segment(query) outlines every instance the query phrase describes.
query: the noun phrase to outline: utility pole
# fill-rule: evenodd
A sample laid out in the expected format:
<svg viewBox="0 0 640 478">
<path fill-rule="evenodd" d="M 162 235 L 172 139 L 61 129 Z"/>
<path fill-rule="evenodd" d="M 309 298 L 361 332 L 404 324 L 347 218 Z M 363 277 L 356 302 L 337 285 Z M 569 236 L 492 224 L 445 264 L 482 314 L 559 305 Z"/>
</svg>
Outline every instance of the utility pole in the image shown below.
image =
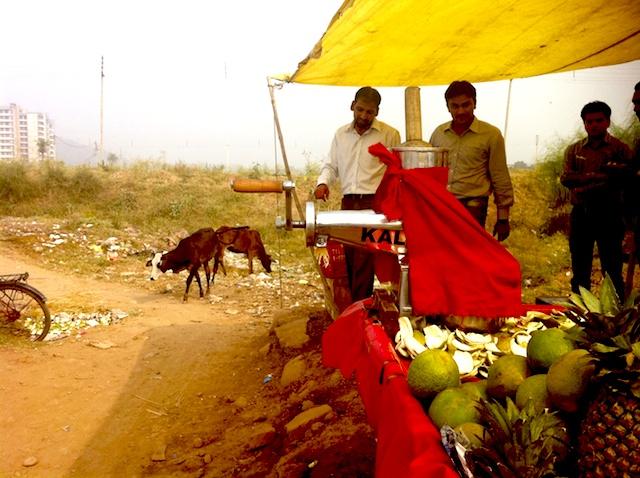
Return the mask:
<svg viewBox="0 0 640 478">
<path fill-rule="evenodd" d="M 98 153 L 99 163 L 104 163 L 104 140 L 103 117 L 104 89 L 104 58 L 105 57 L 101 56 L 101 65 L 100 98 L 100 130 L 99 149 Z"/>
</svg>

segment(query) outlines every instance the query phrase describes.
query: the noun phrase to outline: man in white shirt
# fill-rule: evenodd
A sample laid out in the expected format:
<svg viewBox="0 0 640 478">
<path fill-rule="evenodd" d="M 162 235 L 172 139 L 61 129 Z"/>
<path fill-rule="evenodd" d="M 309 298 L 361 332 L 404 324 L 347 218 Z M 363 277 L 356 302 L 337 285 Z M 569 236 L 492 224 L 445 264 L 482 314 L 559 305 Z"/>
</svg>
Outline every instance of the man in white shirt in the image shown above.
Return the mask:
<svg viewBox="0 0 640 478">
<path fill-rule="evenodd" d="M 378 114 L 381 97 L 378 91 L 370 87 L 363 87 L 358 90 L 350 108 L 353 113 L 353 121 L 337 130 L 334 136 L 329 155 L 323 164 L 314 194 L 316 199 L 326 200 L 330 193 L 329 185 L 333 185 L 338 179 L 341 185 L 342 199 L 341 206 L 343 210 L 354 210 L 371 209 L 375 193 L 382 179 L 386 166 L 377 158 L 368 153 L 368 147 L 381 142 L 389 149 L 400 144 L 400 134 L 396 129 L 376 119 Z M 352 300 L 357 301 L 371 296 L 373 291 L 374 269 L 373 259 L 370 253 L 356 248 L 345 247 L 345 252 L 349 284 Z"/>
</svg>

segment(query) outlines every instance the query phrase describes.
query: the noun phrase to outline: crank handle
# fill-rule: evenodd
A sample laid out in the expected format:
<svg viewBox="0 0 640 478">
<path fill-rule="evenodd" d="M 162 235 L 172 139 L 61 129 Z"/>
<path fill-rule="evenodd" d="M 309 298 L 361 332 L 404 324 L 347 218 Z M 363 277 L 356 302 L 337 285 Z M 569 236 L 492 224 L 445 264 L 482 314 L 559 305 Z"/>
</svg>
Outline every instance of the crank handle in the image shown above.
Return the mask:
<svg viewBox="0 0 640 478">
<path fill-rule="evenodd" d="M 296 187 L 293 181 L 287 180 L 282 181 L 278 180 L 262 180 L 254 179 L 236 178 L 231 181 L 231 187 L 233 191 L 244 193 L 280 193 L 290 191 Z"/>
<path fill-rule="evenodd" d="M 277 180 L 237 179 L 231 180 L 231 187 L 233 191 L 243 193 L 285 193 L 285 198 L 286 218 L 283 222 L 281 218 L 276 220 L 276 227 L 282 227 L 287 230 L 292 230 L 293 227 L 305 228 L 304 221 L 292 221 L 292 192 L 295 188 L 295 183 L 290 180 L 285 180 L 281 181 Z"/>
</svg>

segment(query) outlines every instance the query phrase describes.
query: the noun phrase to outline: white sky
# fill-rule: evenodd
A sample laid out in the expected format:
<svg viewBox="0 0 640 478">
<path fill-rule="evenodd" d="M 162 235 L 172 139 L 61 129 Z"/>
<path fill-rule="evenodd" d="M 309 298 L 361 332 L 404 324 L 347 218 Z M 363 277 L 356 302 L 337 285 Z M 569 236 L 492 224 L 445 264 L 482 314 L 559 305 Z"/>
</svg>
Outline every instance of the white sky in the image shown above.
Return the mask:
<svg viewBox="0 0 640 478">
<path fill-rule="evenodd" d="M 54 123 L 57 136 L 67 141 L 93 145 L 100 137 L 100 56 L 105 56 L 104 101 L 104 148 L 126 160 L 163 158 L 169 162 L 252 166 L 257 163 L 272 166 L 276 153 L 273 117 L 266 79 L 267 75 L 293 71 L 322 35 L 343 0 L 238 0 L 234 1 L 162 0 L 19 0 L 0 3 L 0 104 L 16 103 L 26 110 L 46 113 Z M 640 60 L 623 65 L 513 81 L 507 140 L 508 162 L 530 162 L 558 137 L 570 135 L 581 127 L 579 112 L 583 104 L 599 98 L 613 107 L 613 123 L 624 123 L 632 113 L 630 100 L 634 84 L 640 80 Z M 305 160 L 320 161 L 326 156 L 335 128 L 351 120 L 350 103 L 356 88 L 288 84 L 275 93 L 289 161 L 295 166 L 304 166 Z M 478 84 L 478 117 L 504 130 L 508 82 Z M 450 118 L 444 105 L 443 87 L 422 87 L 423 137 L 428 139 L 434 127 Z M 404 88 L 380 88 L 383 99 L 379 118 L 399 129 L 404 140 Z"/>
</svg>

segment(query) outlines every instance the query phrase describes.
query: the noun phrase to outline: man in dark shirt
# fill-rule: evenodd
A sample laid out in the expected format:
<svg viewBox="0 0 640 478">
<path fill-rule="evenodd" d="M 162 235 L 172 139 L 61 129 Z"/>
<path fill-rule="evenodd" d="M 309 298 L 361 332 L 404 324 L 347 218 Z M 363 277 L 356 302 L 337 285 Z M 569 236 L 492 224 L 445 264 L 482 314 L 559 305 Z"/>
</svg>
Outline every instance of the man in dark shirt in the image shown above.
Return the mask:
<svg viewBox="0 0 640 478">
<path fill-rule="evenodd" d="M 629 202 L 628 206 L 631 216 L 634 235 L 635 247 L 635 251 L 638 265 L 640 262 L 640 175 L 640 138 L 636 138 L 635 152 L 633 162 L 633 166 L 634 176 L 630 182 L 629 195 Z M 632 97 L 632 101 L 634 108 L 634 112 L 640 122 L 640 81 L 634 86 L 634 93 Z"/>
<path fill-rule="evenodd" d="M 624 285 L 622 277 L 622 242 L 624 235 L 622 196 L 625 178 L 630 173 L 631 152 L 627 145 L 609 134 L 611 108 L 605 103 L 597 101 L 586 104 L 580 113 L 588 136 L 569 146 L 565 153 L 564 168 L 561 178 L 561 183 L 571 190 L 571 202 L 573 206 L 571 213 L 569 238 L 573 275 L 571 282 L 572 291 L 579 292 L 579 286 L 590 290 L 594 243 L 597 243 L 603 274 L 609 274 L 620 297 L 624 297 Z"/>
</svg>

